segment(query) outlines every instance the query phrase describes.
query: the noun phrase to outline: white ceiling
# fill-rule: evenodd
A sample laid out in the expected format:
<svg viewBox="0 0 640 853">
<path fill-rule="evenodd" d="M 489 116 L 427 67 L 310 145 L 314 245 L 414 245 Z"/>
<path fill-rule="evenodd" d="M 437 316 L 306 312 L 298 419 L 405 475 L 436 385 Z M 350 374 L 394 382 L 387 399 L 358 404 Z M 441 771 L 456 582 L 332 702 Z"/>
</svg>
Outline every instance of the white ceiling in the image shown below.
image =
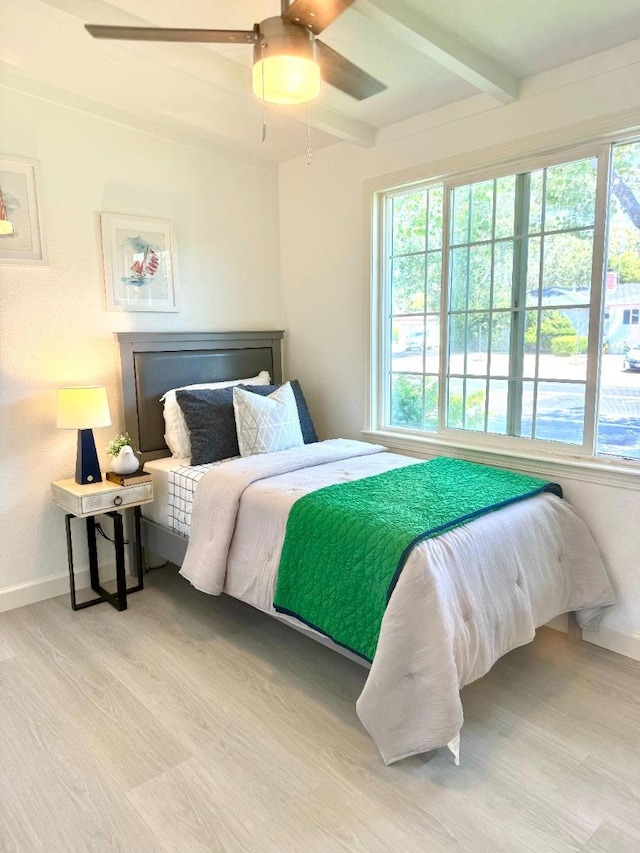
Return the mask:
<svg viewBox="0 0 640 853">
<path fill-rule="evenodd" d="M 87 106 L 88 101 L 150 121 L 274 162 L 301 155 L 305 149 L 307 107 L 267 109 L 267 141 L 261 142 L 262 105 L 251 94 L 252 47 L 248 45 L 187 45 L 93 40 L 84 29 L 84 23 L 145 25 L 203 28 L 251 29 L 254 23 L 279 13 L 279 0 L 22 0 L 0 0 L 0 67 L 14 86 L 23 80 L 55 97 L 57 89 Z M 360 103 L 327 85 L 311 109 L 314 149 L 345 139 L 372 145 L 377 129 L 484 91 L 505 103 L 517 96 L 519 80 L 640 37 L 640 6 L 636 0 L 404 0 L 358 0 L 321 35 L 324 41 L 389 86 L 386 91 Z"/>
</svg>

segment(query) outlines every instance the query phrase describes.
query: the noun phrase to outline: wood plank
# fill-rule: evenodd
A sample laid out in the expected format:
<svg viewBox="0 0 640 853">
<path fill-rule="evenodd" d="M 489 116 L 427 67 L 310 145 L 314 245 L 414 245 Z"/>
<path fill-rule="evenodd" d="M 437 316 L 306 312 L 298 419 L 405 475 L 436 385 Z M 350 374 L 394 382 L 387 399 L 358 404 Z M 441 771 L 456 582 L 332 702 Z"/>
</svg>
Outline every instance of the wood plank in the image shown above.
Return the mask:
<svg viewBox="0 0 640 853">
<path fill-rule="evenodd" d="M 13 624 L 16 655 L 13 661 L 29 673 L 33 684 L 42 695 L 49 697 L 55 717 L 65 717 L 72 721 L 76 739 L 92 752 L 103 767 L 127 789 L 190 757 L 188 750 L 161 721 L 159 717 L 140 704 L 121 684 L 96 662 L 92 650 L 82 646 L 76 633 L 84 622 L 92 621 L 91 609 L 73 613 L 67 603 L 44 602 L 4 614 L 3 618 Z M 43 717 L 52 712 L 43 704 L 42 711 Z M 118 614 L 126 619 L 126 611 Z"/>
<path fill-rule="evenodd" d="M 3 665 L 1 673 L 0 706 L 0 849 L 20 851 L 66 851 L 86 849 L 100 849 L 154 851 L 154 838 L 137 815 L 91 745 L 86 742 L 74 716 L 57 700 L 65 685 L 55 679 L 41 681 L 41 673 L 32 670 L 33 658 L 17 657 Z"/>
<path fill-rule="evenodd" d="M 636 853 L 640 848 L 640 843 L 637 836 L 632 836 L 605 821 L 589 840 L 583 849 L 583 853 Z"/>
</svg>

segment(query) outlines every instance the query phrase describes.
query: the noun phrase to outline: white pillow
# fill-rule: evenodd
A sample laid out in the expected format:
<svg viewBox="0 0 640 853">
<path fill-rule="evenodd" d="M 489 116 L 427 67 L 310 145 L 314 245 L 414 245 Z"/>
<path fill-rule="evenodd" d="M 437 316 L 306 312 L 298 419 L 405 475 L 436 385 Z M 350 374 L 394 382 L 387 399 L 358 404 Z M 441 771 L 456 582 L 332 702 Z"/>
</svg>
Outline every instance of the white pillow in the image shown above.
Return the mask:
<svg viewBox="0 0 640 853">
<path fill-rule="evenodd" d="M 261 371 L 256 377 L 212 383 L 195 384 L 169 390 L 159 400 L 164 403 L 163 413 L 165 422 L 165 441 L 173 456 L 179 458 L 191 458 L 191 447 L 189 433 L 182 411 L 176 399 L 176 390 L 209 389 L 216 389 L 230 387 L 240 384 L 255 385 L 270 385 L 270 374 L 266 371 Z"/>
<path fill-rule="evenodd" d="M 233 388 L 233 402 L 239 449 L 242 457 L 273 452 L 304 445 L 295 395 L 288 381 L 267 397 L 237 388 Z"/>
</svg>

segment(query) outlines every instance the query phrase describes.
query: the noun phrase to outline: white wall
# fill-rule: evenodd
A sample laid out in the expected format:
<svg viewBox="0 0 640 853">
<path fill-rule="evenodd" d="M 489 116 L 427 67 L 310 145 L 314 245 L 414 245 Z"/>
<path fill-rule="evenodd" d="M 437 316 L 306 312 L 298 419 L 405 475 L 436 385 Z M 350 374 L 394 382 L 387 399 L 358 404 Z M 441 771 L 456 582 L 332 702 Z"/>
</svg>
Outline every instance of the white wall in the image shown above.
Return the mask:
<svg viewBox="0 0 640 853">
<path fill-rule="evenodd" d="M 0 437 L 2 476 L 0 511 L 0 608 L 67 589 L 63 512 L 49 502 L 49 481 L 74 475 L 75 432 L 56 429 L 56 388 L 66 384 L 106 384 L 114 425 L 94 432 L 104 468 L 106 441 L 123 429 L 118 352 L 113 332 L 129 330 L 216 330 L 280 328 L 282 323 L 279 278 L 278 187 L 276 170 L 213 147 L 210 153 L 12 91 L 0 88 L 0 153 L 40 160 L 42 180 L 39 190 L 49 262 L 47 267 L 0 265 Z M 107 312 L 105 302 L 98 217 L 99 210 L 171 219 L 175 224 L 181 309 L 177 314 Z M 80 564 L 86 561 L 83 549 L 78 554 Z"/>
<path fill-rule="evenodd" d="M 308 393 L 310 405 L 322 437 L 341 435 L 358 438 L 362 429 L 367 373 L 368 298 L 369 286 L 366 260 L 368 249 L 365 183 L 380 180 L 392 186 L 400 173 L 424 177 L 438 174 L 442 161 L 458 157 L 460 162 L 495 161 L 534 151 L 562 147 L 587 132 L 594 138 L 614 120 L 617 131 L 640 126 L 640 42 L 634 42 L 525 82 L 520 100 L 504 107 L 483 96 L 415 118 L 381 131 L 375 148 L 363 150 L 343 143 L 317 152 L 309 168 L 301 158 L 280 166 L 281 247 L 286 356 Z M 608 564 L 621 603 L 608 614 L 596 642 L 640 657 L 640 490 L 564 480 L 566 495 L 588 523 Z"/>
</svg>

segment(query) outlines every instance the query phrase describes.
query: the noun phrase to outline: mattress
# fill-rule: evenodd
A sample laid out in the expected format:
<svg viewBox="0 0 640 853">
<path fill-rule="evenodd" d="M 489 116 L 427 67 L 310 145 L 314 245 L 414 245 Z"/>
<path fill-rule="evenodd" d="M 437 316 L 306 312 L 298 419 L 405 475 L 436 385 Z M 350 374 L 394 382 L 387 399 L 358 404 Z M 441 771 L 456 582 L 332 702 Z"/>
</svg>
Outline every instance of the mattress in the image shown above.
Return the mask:
<svg viewBox="0 0 640 853">
<path fill-rule="evenodd" d="M 151 473 L 154 499 L 152 503 L 142 506 L 141 510 L 142 516 L 159 525 L 168 527 L 168 491 L 169 471 L 188 463 L 188 460 L 180 460 L 173 457 L 167 457 L 144 463 L 145 472 Z"/>
<path fill-rule="evenodd" d="M 197 485 L 204 474 L 213 468 L 223 464 L 226 460 L 198 466 L 190 466 L 188 458 L 167 457 L 144 463 L 144 468 L 152 477 L 154 502 L 141 508 L 144 517 L 181 535 L 188 536 L 190 526 L 193 501 Z"/>
</svg>

